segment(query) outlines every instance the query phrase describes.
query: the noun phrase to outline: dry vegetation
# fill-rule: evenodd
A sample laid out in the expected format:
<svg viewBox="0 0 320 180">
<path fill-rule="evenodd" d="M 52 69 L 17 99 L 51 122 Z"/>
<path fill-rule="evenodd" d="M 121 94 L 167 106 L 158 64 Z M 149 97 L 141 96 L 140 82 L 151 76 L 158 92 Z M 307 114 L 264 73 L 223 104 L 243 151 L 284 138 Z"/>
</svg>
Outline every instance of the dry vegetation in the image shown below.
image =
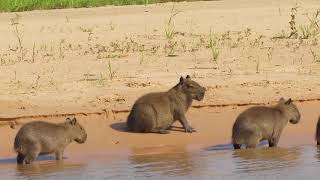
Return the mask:
<svg viewBox="0 0 320 180">
<path fill-rule="evenodd" d="M 19 93 L 30 94 L 36 94 L 40 91 L 44 92 L 51 91 L 63 91 L 67 88 L 59 85 L 60 79 L 55 77 L 59 72 L 59 64 L 66 63 L 70 60 L 80 58 L 99 63 L 103 67 L 93 70 L 81 71 L 82 75 L 73 80 L 79 83 L 87 83 L 89 88 L 107 88 L 112 85 L 122 83 L 129 88 L 143 87 L 148 88 L 160 85 L 156 82 L 151 83 L 148 79 L 143 82 L 128 81 L 133 75 L 120 68 L 126 64 L 130 64 L 130 57 L 138 60 L 138 66 L 127 65 L 134 70 L 137 77 L 140 72 L 153 73 L 147 70 L 157 58 L 166 60 L 160 63 L 162 71 L 176 73 L 172 69 L 172 64 L 178 57 L 189 57 L 194 64 L 189 68 L 193 77 L 199 79 L 210 76 L 229 76 L 233 77 L 250 74 L 261 74 L 265 77 L 262 84 L 252 85 L 262 87 L 272 85 L 269 75 L 274 71 L 292 71 L 302 74 L 314 74 L 311 63 L 320 63 L 319 36 L 320 32 L 319 23 L 320 10 L 306 14 L 305 23 L 299 24 L 295 21 L 299 10 L 298 6 L 292 8 L 288 21 L 289 28 L 272 37 L 257 33 L 254 29 L 247 28 L 240 31 L 229 31 L 217 33 L 212 29 L 206 33 L 199 33 L 178 29 L 175 24 L 176 18 L 184 14 L 173 5 L 162 30 L 157 28 L 153 33 L 137 34 L 127 34 L 124 38 L 114 39 L 108 42 L 103 42 L 98 40 L 101 35 L 101 31 L 116 32 L 119 27 L 112 20 L 103 25 L 91 26 L 82 25 L 77 28 L 86 37 L 86 41 L 77 42 L 72 40 L 72 37 L 61 36 L 58 40 L 46 41 L 34 41 L 31 46 L 26 46 L 24 42 L 24 27 L 23 16 L 17 14 L 11 18 L 10 28 L 15 37 L 16 41 L 9 44 L 7 48 L 0 51 L 1 66 L 10 66 L 11 71 L 14 75 L 10 81 Z M 20 79 L 23 73 L 17 75 L 17 69 L 21 63 L 28 63 L 40 65 L 45 64 L 43 68 L 32 71 L 29 81 Z M 284 51 L 290 59 L 290 63 L 275 61 Z M 72 23 L 72 19 L 66 17 L 65 29 L 60 29 L 60 32 L 75 30 L 68 30 L 68 23 Z M 214 87 L 206 85 L 212 95 L 222 87 Z M 90 103 L 95 106 L 101 102 L 90 99 Z M 68 75 L 73 69 L 69 69 L 63 81 L 68 81 Z M 46 31 L 52 27 L 43 27 L 40 31 Z M 313 62 L 305 62 L 308 57 L 312 58 Z M 79 101 L 78 96 L 73 98 L 75 102 Z M 101 99 L 103 95 L 97 94 L 97 98 Z M 248 91 L 249 96 L 255 93 Z M 203 73 L 200 69 L 206 69 Z M 243 82 L 237 83 L 243 86 Z M 230 88 L 227 84 L 224 88 Z M 109 99 L 111 97 L 103 97 Z"/>
</svg>

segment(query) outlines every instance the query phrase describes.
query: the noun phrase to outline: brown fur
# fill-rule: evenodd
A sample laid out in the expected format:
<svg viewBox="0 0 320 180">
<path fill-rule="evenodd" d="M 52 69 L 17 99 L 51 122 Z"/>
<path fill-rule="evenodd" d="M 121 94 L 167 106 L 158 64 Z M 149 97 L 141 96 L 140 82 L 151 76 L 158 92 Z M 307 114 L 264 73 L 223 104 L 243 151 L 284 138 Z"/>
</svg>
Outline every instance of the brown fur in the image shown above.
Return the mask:
<svg viewBox="0 0 320 180">
<path fill-rule="evenodd" d="M 26 124 L 21 127 L 17 134 L 15 138 L 14 147 L 15 151 L 18 153 L 17 158 L 17 164 L 27 164 L 31 163 L 36 159 L 39 154 L 46 154 L 55 153 L 57 160 L 62 160 L 63 154 L 65 147 L 73 141 L 80 143 L 84 143 L 87 139 L 87 135 L 85 131 L 81 125 L 77 122 L 76 118 L 71 119 L 67 117 L 66 122 L 58 124 L 54 124 L 46 122 L 38 121 L 31 122 Z"/>
<path fill-rule="evenodd" d="M 235 149 L 239 149 L 241 146 L 241 144 L 245 144 L 247 148 L 255 148 L 258 143 L 263 140 L 268 140 L 269 144 L 269 147 L 277 146 L 280 137 L 283 129 L 286 125 L 288 121 L 294 124 L 298 123 L 300 120 L 300 113 L 296 106 L 293 104 L 291 99 L 285 102 L 283 98 L 281 98 L 278 104 L 272 107 L 258 106 L 250 108 L 241 113 L 237 118 L 233 126 L 232 133 L 232 140 Z"/>
<path fill-rule="evenodd" d="M 319 116 L 316 129 L 316 133 L 315 137 L 317 142 L 317 145 L 320 145 L 320 116 Z"/>
<path fill-rule="evenodd" d="M 199 101 L 203 99 L 205 92 L 205 88 L 201 86 L 190 78 L 188 75 L 186 78 L 181 77 L 179 83 L 168 91 L 166 92 L 149 93 L 141 97 L 135 102 L 129 115 L 127 119 L 127 125 L 130 131 L 137 132 L 143 132 L 164 133 L 169 133 L 168 128 L 169 130 L 171 126 L 177 119 L 181 123 L 186 133 L 187 132 L 193 132 L 194 130 L 188 123 L 185 114 L 191 105 L 194 98 Z"/>
</svg>

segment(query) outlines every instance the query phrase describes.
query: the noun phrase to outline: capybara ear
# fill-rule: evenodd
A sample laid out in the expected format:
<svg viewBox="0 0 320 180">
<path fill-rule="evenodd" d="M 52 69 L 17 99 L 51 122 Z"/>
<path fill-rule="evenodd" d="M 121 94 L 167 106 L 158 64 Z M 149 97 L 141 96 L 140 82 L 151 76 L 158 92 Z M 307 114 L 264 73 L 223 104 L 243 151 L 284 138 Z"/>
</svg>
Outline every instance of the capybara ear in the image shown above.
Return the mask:
<svg viewBox="0 0 320 180">
<path fill-rule="evenodd" d="M 77 119 L 75 117 L 71 120 L 71 124 L 74 125 L 77 123 Z"/>
<path fill-rule="evenodd" d="M 284 103 L 287 105 L 291 104 L 292 103 L 292 99 L 290 98 Z"/>
<path fill-rule="evenodd" d="M 188 75 L 187 74 L 186 79 L 190 79 L 190 76 Z"/>
<path fill-rule="evenodd" d="M 65 120 L 72 125 L 75 125 L 77 122 L 76 118 L 73 118 L 72 121 L 69 117 Z"/>
<path fill-rule="evenodd" d="M 180 80 L 180 84 L 183 84 L 184 83 L 184 79 L 181 75 Z"/>
</svg>

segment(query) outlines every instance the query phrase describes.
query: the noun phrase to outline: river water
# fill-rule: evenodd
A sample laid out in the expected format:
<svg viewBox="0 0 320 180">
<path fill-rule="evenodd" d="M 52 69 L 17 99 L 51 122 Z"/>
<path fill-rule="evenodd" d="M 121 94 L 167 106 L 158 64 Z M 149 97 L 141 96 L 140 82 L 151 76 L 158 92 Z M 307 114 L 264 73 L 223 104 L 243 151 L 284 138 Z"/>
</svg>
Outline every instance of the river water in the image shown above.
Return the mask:
<svg viewBox="0 0 320 180">
<path fill-rule="evenodd" d="M 276 148 L 267 148 L 261 147 L 257 149 L 243 150 L 239 150 L 235 151 L 231 149 L 231 145 L 221 145 L 216 147 L 203 148 L 199 150 L 188 150 L 188 147 L 173 148 L 175 151 L 164 153 L 157 153 L 135 154 L 135 150 L 121 155 L 112 156 L 101 153 L 93 154 L 89 154 L 84 157 L 74 157 L 71 159 L 66 158 L 62 161 L 54 161 L 54 156 L 43 156 L 39 158 L 39 161 L 31 165 L 19 166 L 15 164 L 15 158 L 1 159 L 0 164 L 0 169 L 1 179 L 145 179 L 149 178 L 156 179 L 231 179 L 297 179 L 318 179 L 320 175 L 320 146 L 312 145 L 280 147 Z"/>
</svg>

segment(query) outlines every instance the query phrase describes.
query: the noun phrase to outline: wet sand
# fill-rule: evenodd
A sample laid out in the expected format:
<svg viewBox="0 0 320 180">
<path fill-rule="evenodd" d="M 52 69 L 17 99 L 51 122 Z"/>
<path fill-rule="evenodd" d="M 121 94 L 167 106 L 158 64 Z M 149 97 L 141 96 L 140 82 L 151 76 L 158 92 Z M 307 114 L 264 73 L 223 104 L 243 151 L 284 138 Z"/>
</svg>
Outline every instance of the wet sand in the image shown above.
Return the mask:
<svg viewBox="0 0 320 180">
<path fill-rule="evenodd" d="M 193 108 L 188 112 L 187 117 L 190 123 L 198 132 L 192 133 L 185 133 L 179 128 L 173 129 L 169 135 L 146 133 L 132 133 L 127 131 L 125 123 L 128 113 L 107 114 L 103 115 L 77 116 L 80 122 L 85 128 L 89 138 L 85 144 L 72 143 L 66 150 L 69 155 L 78 154 L 91 154 L 100 153 L 112 155 L 117 154 L 131 154 L 166 153 L 179 151 L 179 148 L 187 148 L 194 151 L 212 146 L 221 145 L 228 145 L 231 141 L 231 128 L 236 116 L 249 106 L 238 107 L 233 105 L 232 107 L 216 108 L 201 108 L 199 109 Z M 301 112 L 302 116 L 300 123 L 295 125 L 289 123 L 285 129 L 280 140 L 280 146 L 297 145 L 306 145 L 315 144 L 314 135 L 317 121 L 319 113 L 315 107 L 319 106 L 320 102 L 306 102 L 297 104 Z M 34 119 L 27 119 L 23 120 L 18 120 L 14 130 L 7 125 L 1 126 L 0 129 L 3 134 L 0 138 L 2 145 L 2 150 L 0 153 L 0 157 L 14 157 L 13 144 L 15 135 L 20 126 L 25 123 Z M 59 122 L 64 121 L 64 118 L 48 118 L 42 120 L 53 122 Z M 176 127 L 182 127 L 177 122 Z"/>
<path fill-rule="evenodd" d="M 0 172 L 4 178 L 15 178 L 27 179 L 31 177 L 54 178 L 116 178 L 166 178 L 170 177 L 181 178 L 190 178 L 195 177 L 200 178 L 247 179 L 253 179 L 258 176 L 265 178 L 277 177 L 283 179 L 316 178 L 318 171 L 314 171 L 320 158 L 319 151 L 314 140 L 315 127 L 318 114 L 317 107 L 319 102 L 298 103 L 298 107 L 301 111 L 302 117 L 301 121 L 296 125 L 288 124 L 283 133 L 278 148 L 264 148 L 265 142 L 258 149 L 240 150 L 234 151 L 230 143 L 231 127 L 234 119 L 238 113 L 244 110 L 248 106 L 238 107 L 210 108 L 192 109 L 188 114 L 188 118 L 193 126 L 197 129 L 196 133 L 188 134 L 183 132 L 175 131 L 165 135 L 157 134 L 143 134 L 127 132 L 124 124 L 127 113 L 120 113 L 109 116 L 105 115 L 79 116 L 79 120 L 85 127 L 88 133 L 88 141 L 84 144 L 73 143 L 65 149 L 64 160 L 59 162 L 54 160 L 54 156 L 40 156 L 33 165 L 21 166 L 16 165 L 15 154 L 12 150 L 14 136 L 20 125 L 16 126 L 16 129 L 12 129 L 7 126 L 1 126 L 0 131 L 4 132 L 0 139 L 2 143 L 2 149 L 0 153 Z M 45 119 L 54 122 L 63 121 L 63 118 L 54 119 Z M 18 120 L 21 125 L 33 119 Z"/>
</svg>

